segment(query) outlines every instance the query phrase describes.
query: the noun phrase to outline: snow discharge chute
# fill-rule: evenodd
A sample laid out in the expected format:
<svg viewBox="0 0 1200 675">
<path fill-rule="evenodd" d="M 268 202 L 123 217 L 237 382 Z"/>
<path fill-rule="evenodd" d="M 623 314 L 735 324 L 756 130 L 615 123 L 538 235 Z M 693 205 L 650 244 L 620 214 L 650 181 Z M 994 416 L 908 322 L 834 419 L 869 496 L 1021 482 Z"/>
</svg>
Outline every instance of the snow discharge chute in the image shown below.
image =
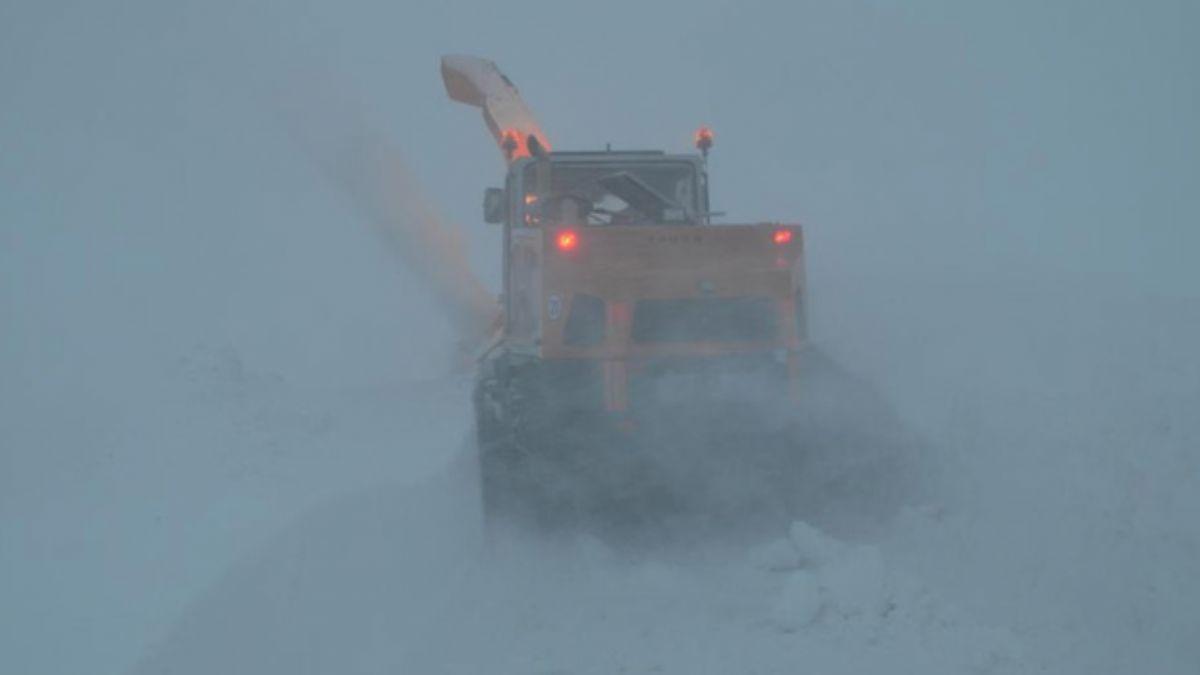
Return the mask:
<svg viewBox="0 0 1200 675">
<path fill-rule="evenodd" d="M 441 71 L 447 94 L 455 101 L 480 108 L 486 125 L 508 162 L 521 157 L 531 156 L 532 150 L 530 140 L 531 136 L 541 148 L 548 152 L 551 146 L 532 112 L 520 96 L 515 86 L 492 61 L 472 56 L 448 55 L 441 59 Z"/>
</svg>

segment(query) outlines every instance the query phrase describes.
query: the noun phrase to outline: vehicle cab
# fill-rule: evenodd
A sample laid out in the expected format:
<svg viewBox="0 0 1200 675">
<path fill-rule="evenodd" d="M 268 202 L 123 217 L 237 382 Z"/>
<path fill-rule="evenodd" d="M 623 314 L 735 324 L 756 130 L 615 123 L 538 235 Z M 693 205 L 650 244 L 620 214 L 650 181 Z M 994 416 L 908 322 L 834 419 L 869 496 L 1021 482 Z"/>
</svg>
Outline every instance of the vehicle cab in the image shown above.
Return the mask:
<svg viewBox="0 0 1200 675">
<path fill-rule="evenodd" d="M 604 151 L 600 152 L 553 152 L 540 157 L 522 157 L 510 165 L 504 190 L 490 190 L 485 200 L 485 219 L 491 222 L 501 222 L 512 228 L 547 226 L 664 225 L 698 225 L 707 223 L 709 214 L 707 179 L 703 160 L 698 155 L 668 155 L 660 151 Z"/>
</svg>

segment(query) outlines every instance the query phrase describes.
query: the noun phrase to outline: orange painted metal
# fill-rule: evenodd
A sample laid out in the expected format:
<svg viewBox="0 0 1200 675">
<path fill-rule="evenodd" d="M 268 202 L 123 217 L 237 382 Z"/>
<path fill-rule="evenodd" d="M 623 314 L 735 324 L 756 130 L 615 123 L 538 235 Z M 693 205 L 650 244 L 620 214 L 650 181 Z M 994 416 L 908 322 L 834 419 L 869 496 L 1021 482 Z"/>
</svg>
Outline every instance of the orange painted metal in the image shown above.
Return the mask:
<svg viewBox="0 0 1200 675">
<path fill-rule="evenodd" d="M 588 294 L 606 301 L 606 338 L 598 345 L 582 347 L 564 344 L 565 317 L 542 321 L 539 354 L 543 358 L 630 360 L 686 356 L 707 357 L 757 352 L 774 349 L 799 350 L 806 338 L 797 329 L 795 297 L 804 293 L 802 229 L 798 226 L 785 227 L 793 235 L 783 244 L 775 244 L 775 234 L 785 228 L 767 223 L 757 225 L 596 227 L 578 229 L 577 245 L 567 256 L 549 246 L 542 268 L 542 307 L 552 295 L 568 301 L 575 294 Z M 700 298 L 774 298 L 780 333 L 768 340 L 748 342 L 705 342 L 636 343 L 630 340 L 633 309 L 637 301 Z M 557 237 L 556 231 L 548 230 L 546 237 Z"/>
</svg>

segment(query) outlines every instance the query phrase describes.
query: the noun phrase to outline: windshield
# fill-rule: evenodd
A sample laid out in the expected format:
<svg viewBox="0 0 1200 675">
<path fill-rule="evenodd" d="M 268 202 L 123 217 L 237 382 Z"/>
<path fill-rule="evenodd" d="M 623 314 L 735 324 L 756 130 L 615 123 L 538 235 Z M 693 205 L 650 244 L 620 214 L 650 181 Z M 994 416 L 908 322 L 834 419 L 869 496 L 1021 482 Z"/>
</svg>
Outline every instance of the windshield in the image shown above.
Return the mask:
<svg viewBox="0 0 1200 675">
<path fill-rule="evenodd" d="M 693 224 L 697 222 L 696 171 L 690 162 L 672 162 L 602 163 L 556 163 L 552 165 L 549 189 L 536 206 L 537 216 L 545 222 L 558 224 L 621 225 L 654 224 Z"/>
</svg>

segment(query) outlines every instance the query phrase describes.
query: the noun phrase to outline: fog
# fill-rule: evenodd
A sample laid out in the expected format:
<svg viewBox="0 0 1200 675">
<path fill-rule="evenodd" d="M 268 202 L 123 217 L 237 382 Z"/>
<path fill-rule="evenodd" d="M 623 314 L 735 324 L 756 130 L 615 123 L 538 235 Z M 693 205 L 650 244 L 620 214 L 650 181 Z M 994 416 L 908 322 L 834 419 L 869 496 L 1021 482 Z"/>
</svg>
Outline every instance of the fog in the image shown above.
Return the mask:
<svg viewBox="0 0 1200 675">
<path fill-rule="evenodd" d="M 1200 96 L 1191 2 L 1008 4 L 984 7 L 947 2 L 568 4 L 446 3 L 437 8 L 381 3 L 3 3 L 0 7 L 0 668 L 6 672 L 800 672 L 1195 672 L 1200 663 L 1200 475 L 1200 275 L 1192 257 L 1200 242 Z M 503 164 L 474 111 L 446 100 L 436 65 L 445 52 L 494 58 L 537 113 L 557 149 L 654 148 L 685 152 L 699 123 L 717 133 L 710 164 L 714 206 L 731 222 L 786 221 L 805 225 L 813 342 L 879 406 L 857 412 L 866 428 L 885 415 L 921 444 L 904 469 L 921 474 L 921 487 L 867 533 L 785 527 L 755 545 L 727 543 L 636 556 L 588 535 L 549 541 L 515 535 L 485 554 L 473 490 L 469 370 L 458 361 L 458 337 L 438 301 L 297 136 L 371 132 L 410 167 L 413 210 L 435 208 L 456 226 L 478 275 L 497 287 L 499 230 L 479 222 L 482 188 L 501 184 Z M 875 603 L 894 608 L 869 621 Z"/>
</svg>

